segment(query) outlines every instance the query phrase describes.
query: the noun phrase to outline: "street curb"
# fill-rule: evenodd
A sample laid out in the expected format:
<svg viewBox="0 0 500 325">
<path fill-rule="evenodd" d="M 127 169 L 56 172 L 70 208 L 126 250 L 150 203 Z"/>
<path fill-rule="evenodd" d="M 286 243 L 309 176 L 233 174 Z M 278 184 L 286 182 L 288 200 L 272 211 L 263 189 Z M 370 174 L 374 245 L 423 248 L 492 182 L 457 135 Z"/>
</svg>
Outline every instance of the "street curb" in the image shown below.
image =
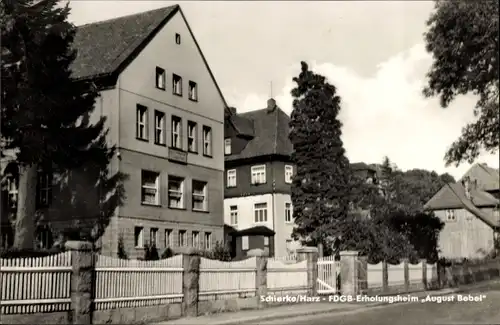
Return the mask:
<svg viewBox="0 0 500 325">
<path fill-rule="evenodd" d="M 258 323 L 276 320 L 280 319 L 320 315 L 325 314 L 334 314 L 349 311 L 365 310 L 386 305 L 394 305 L 408 303 L 414 303 L 412 302 L 397 301 L 392 303 L 386 302 L 376 302 L 365 305 L 359 305 L 359 307 L 349 308 L 341 308 L 310 311 L 304 311 L 293 313 L 289 313 L 285 315 L 253 316 L 255 317 L 238 320 L 228 320 L 209 324 L 212 325 L 224 325 Z M 429 296 L 446 296 L 482 288 L 483 287 L 487 287 L 493 283 L 498 283 L 500 281 L 496 280 L 487 284 L 485 283 L 473 287 L 451 288 L 447 291 L 443 293 L 443 288 L 441 292 L 431 291 L 415 292 L 415 295 L 418 295 L 420 299 Z M 402 293 L 398 295 L 405 295 Z"/>
</svg>

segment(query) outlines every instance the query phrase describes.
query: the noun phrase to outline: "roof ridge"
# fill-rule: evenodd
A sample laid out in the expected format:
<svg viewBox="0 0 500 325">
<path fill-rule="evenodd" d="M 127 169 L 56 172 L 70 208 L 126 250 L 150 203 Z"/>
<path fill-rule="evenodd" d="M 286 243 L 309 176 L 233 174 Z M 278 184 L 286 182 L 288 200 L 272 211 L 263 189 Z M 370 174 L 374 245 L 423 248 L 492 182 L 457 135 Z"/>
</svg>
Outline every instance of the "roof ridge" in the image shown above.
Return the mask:
<svg viewBox="0 0 500 325">
<path fill-rule="evenodd" d="M 170 9 L 174 9 L 176 7 L 180 7 L 179 4 L 174 4 L 176 5 L 167 6 L 149 10 L 141 12 L 138 12 L 121 16 L 103 20 L 93 22 L 80 25 L 79 25 L 75 27 L 80 28 L 87 27 L 93 25 L 97 25 L 105 23 L 109 23 L 117 20 L 125 18 L 129 18 L 135 16 L 141 15 L 149 13 L 156 11 L 164 10 L 168 8 Z"/>
</svg>

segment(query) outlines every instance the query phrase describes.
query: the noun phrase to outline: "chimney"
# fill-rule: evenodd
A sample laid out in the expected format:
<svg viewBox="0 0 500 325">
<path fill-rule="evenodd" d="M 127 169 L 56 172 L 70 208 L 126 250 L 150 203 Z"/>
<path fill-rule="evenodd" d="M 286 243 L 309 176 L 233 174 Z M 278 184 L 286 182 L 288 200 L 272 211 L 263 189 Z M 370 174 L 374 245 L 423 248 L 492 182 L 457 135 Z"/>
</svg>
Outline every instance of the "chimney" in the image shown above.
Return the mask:
<svg viewBox="0 0 500 325">
<path fill-rule="evenodd" d="M 276 106 L 276 101 L 272 98 L 270 98 L 267 102 L 267 108 L 268 112 L 273 112 L 275 110 Z"/>
</svg>

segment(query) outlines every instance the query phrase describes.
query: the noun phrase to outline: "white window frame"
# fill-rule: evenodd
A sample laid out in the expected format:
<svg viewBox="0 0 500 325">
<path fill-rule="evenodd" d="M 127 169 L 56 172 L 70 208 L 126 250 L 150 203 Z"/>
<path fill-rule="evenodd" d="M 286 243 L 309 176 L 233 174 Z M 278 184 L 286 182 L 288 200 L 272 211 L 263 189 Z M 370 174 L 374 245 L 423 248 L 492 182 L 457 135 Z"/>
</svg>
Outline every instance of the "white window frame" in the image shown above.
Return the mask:
<svg viewBox="0 0 500 325">
<path fill-rule="evenodd" d="M 285 183 L 289 183 L 288 184 L 292 183 L 293 171 L 293 166 L 291 165 L 285 165 Z"/>
<path fill-rule="evenodd" d="M 203 181 L 193 180 L 192 183 L 192 196 L 193 208 L 192 206 L 193 211 L 202 211 L 206 212 L 208 210 L 208 206 L 207 201 L 208 203 L 207 193 L 208 183 Z M 203 198 L 203 207 L 204 208 L 200 209 L 194 207 L 195 200 L 196 202 L 195 197 L 199 198 Z M 203 189 L 202 192 L 196 193 L 195 192 L 195 185 L 198 184 L 203 185 Z"/>
<path fill-rule="evenodd" d="M 206 156 L 211 156 L 212 154 L 212 128 L 208 126 L 203 126 L 203 145 L 204 143 L 203 150 L 203 154 Z"/>
<path fill-rule="evenodd" d="M 152 171 L 146 170 L 141 170 L 141 200 L 142 204 L 149 205 L 158 205 L 160 204 L 159 187 L 160 177 L 160 173 Z M 154 190 L 155 192 L 155 196 L 154 203 L 149 202 L 145 201 L 145 197 L 144 192 L 149 190 Z M 154 186 L 150 186 L 145 184 L 144 180 L 145 176 L 145 174 L 151 174 L 148 176 L 155 176 L 155 179 Z"/>
<path fill-rule="evenodd" d="M 166 88 L 166 72 L 163 68 L 157 67 L 156 68 L 156 88 L 161 90 L 165 90 Z"/>
<path fill-rule="evenodd" d="M 166 248 L 170 247 L 171 249 L 172 245 L 172 240 L 173 230 L 171 229 L 165 229 L 165 246 Z"/>
<path fill-rule="evenodd" d="M 242 241 L 242 250 L 248 250 L 249 248 L 249 237 L 247 236 L 243 236 L 241 237 Z"/>
<path fill-rule="evenodd" d="M 135 248 L 144 248 L 144 227 L 140 226 L 135 226 L 134 229 L 134 244 Z M 139 230 L 139 233 L 137 234 L 136 230 Z"/>
<path fill-rule="evenodd" d="M 15 209 L 17 208 L 18 194 L 18 185 L 17 180 L 14 176 L 10 175 L 8 176 L 7 177 L 7 185 L 8 201 L 8 205 L 10 209 Z"/>
<path fill-rule="evenodd" d="M 254 206 L 254 223 L 257 224 L 266 223 L 268 220 L 268 207 L 267 202 L 261 202 L 259 203 L 255 203 Z M 260 213 L 258 212 L 262 212 L 262 216 L 258 214 Z"/>
<path fill-rule="evenodd" d="M 159 242 L 158 237 L 159 229 L 154 227 L 152 228 L 150 228 L 150 245 L 153 245 L 158 248 L 159 246 Z M 154 240 L 153 242 L 153 238 L 154 236 Z"/>
<path fill-rule="evenodd" d="M 238 207 L 237 205 L 233 205 L 229 207 L 230 211 L 230 224 L 234 226 L 237 226 L 238 224 Z"/>
<path fill-rule="evenodd" d="M 172 135 L 171 133 L 172 139 L 172 146 L 173 148 L 182 149 L 182 136 L 181 138 L 182 132 L 182 119 L 176 116 L 172 116 L 172 121 L 171 125 L 172 129 Z"/>
<path fill-rule="evenodd" d="M 176 95 L 182 96 L 182 77 L 178 75 L 174 74 L 173 74 L 172 78 L 173 86 L 173 93 Z"/>
<path fill-rule="evenodd" d="M 268 236 L 264 236 L 264 246 L 269 246 L 269 243 L 270 241 Z"/>
<path fill-rule="evenodd" d="M 285 205 L 285 223 L 292 223 L 293 221 L 293 210 L 292 205 L 290 202 L 286 202 Z"/>
<path fill-rule="evenodd" d="M 200 233 L 197 231 L 192 231 L 192 247 L 199 248 L 201 248 Z"/>
<path fill-rule="evenodd" d="M 227 187 L 229 188 L 238 186 L 237 185 L 237 174 L 236 169 L 232 169 L 227 171 Z"/>
<path fill-rule="evenodd" d="M 446 222 L 456 222 L 456 217 L 454 211 L 455 210 L 446 210 L 445 213 L 446 218 Z"/>
<path fill-rule="evenodd" d="M 231 138 L 226 138 L 224 141 L 224 154 L 226 155 L 230 155 L 231 153 Z"/>
<path fill-rule="evenodd" d="M 266 183 L 266 165 L 257 165 L 251 167 L 251 182 L 253 185 L 262 184 Z"/>
<path fill-rule="evenodd" d="M 212 249 L 212 233 L 208 232 L 205 232 L 204 237 L 205 235 L 205 241 L 204 246 L 205 244 L 205 249 L 209 250 Z"/>
<path fill-rule="evenodd" d="M 188 121 L 188 151 L 194 153 L 198 152 L 197 151 L 197 123 L 196 123 L 192 121 Z"/>
<path fill-rule="evenodd" d="M 188 246 L 187 239 L 187 231 L 185 230 L 179 230 L 178 237 L 178 247 L 184 247 Z"/>
<path fill-rule="evenodd" d="M 188 96 L 191 101 L 198 101 L 198 92 L 197 83 L 193 81 L 189 81 L 189 92 Z"/>
<path fill-rule="evenodd" d="M 169 175 L 168 180 L 168 207 L 171 208 L 183 209 L 184 207 L 184 182 L 185 182 L 184 178 L 178 177 L 177 176 Z M 173 206 L 171 203 L 171 199 L 175 197 L 176 198 L 177 198 L 179 203 L 178 206 Z M 172 189 L 170 185 L 175 182 L 179 184 L 179 189 Z"/>
<path fill-rule="evenodd" d="M 164 134 L 165 128 L 165 113 L 158 111 L 155 110 L 155 144 L 165 145 L 165 138 Z"/>
<path fill-rule="evenodd" d="M 148 108 L 145 106 L 141 105 L 137 105 L 136 110 L 136 137 L 139 139 L 144 140 L 148 140 Z"/>
</svg>

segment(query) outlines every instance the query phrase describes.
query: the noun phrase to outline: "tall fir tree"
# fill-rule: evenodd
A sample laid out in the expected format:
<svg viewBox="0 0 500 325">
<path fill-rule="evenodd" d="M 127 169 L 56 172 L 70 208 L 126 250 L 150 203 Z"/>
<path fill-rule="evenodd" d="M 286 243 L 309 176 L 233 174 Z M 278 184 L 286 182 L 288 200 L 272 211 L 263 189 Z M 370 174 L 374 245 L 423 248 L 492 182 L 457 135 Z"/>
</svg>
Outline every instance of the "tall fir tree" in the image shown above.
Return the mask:
<svg viewBox="0 0 500 325">
<path fill-rule="evenodd" d="M 70 11 L 68 5 L 61 7 L 57 0 L 34 1 L 26 0 L 23 1 L 2 1 L 1 20 L 5 27 L 1 32 L 1 48 L 2 52 L 1 77 L 2 86 L 1 97 L 1 127 L 3 143 L 2 151 L 11 149 L 15 151 L 15 160 L 18 165 L 18 199 L 15 225 L 14 248 L 30 249 L 34 246 L 37 174 L 39 168 L 49 169 L 54 166 L 59 172 L 83 168 L 104 170 L 115 148 L 107 148 L 105 141 L 104 117 L 94 124 L 89 121 L 98 92 L 90 81 L 73 82 L 70 67 L 77 53 L 71 48 L 76 29 L 67 19 Z"/>
<path fill-rule="evenodd" d="M 314 245 L 320 243 L 324 243 L 328 237 L 338 238 L 342 236 L 349 224 L 349 207 L 351 192 L 351 174 L 349 162 L 346 157 L 341 138 L 341 130 L 342 124 L 338 119 L 341 101 L 334 86 L 328 83 L 324 77 L 311 71 L 306 62 L 301 62 L 301 71 L 298 77 L 293 79 L 297 86 L 290 92 L 294 98 L 290 124 L 290 139 L 294 149 L 292 159 L 296 166 L 296 172 L 292 185 L 292 199 L 296 226 L 293 232 L 293 237 Z"/>
</svg>

